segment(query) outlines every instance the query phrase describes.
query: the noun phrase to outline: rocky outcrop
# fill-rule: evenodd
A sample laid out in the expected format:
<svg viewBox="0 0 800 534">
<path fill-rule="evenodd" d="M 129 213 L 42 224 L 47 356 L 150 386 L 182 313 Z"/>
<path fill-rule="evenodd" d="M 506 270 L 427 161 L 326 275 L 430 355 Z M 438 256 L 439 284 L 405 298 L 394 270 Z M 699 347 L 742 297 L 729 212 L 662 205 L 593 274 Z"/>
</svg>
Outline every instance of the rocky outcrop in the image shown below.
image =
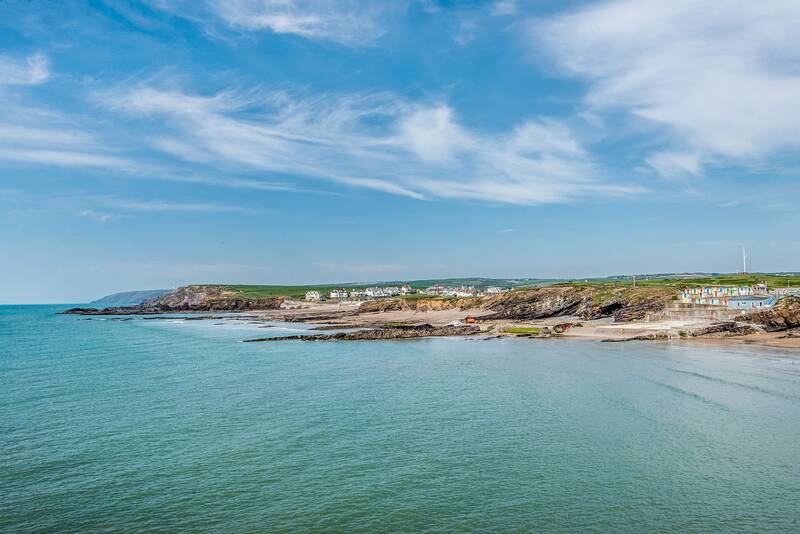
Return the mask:
<svg viewBox="0 0 800 534">
<path fill-rule="evenodd" d="M 591 299 L 592 292 L 591 288 L 561 287 L 547 287 L 511 292 L 484 299 L 483 307 L 495 313 L 482 316 L 483 320 L 503 319 L 524 320 L 531 320 L 557 316 L 578 315 L 586 308 Z"/>
<path fill-rule="evenodd" d="M 341 341 L 409 339 L 427 337 L 456 336 L 467 336 L 480 333 L 480 328 L 474 325 L 464 326 L 444 326 L 438 327 L 427 324 L 398 327 L 386 327 L 374 329 L 361 330 L 353 332 L 342 332 L 333 334 L 303 335 L 262 338 L 245 340 L 245 342 L 260 342 L 293 340 L 312 341 Z"/>
<path fill-rule="evenodd" d="M 800 297 L 788 296 L 782 299 L 771 309 L 751 312 L 743 315 L 738 318 L 739 321 L 752 323 L 762 326 L 765 330 L 770 332 L 788 330 L 788 329 L 800 327 Z"/>
<path fill-rule="evenodd" d="M 750 324 L 734 321 L 725 321 L 712 324 L 710 326 L 694 330 L 689 334 L 693 337 L 724 337 L 743 336 L 763 332 L 763 330 Z"/>
<path fill-rule="evenodd" d="M 278 309 L 284 301 L 284 297 L 247 298 L 237 292 L 229 290 L 224 286 L 192 285 L 181 287 L 165 295 L 148 301 L 138 306 L 115 307 L 99 309 L 93 308 L 75 308 L 62 312 L 66 314 L 89 315 L 116 315 L 149 314 L 188 312 L 231 312 Z"/>
</svg>

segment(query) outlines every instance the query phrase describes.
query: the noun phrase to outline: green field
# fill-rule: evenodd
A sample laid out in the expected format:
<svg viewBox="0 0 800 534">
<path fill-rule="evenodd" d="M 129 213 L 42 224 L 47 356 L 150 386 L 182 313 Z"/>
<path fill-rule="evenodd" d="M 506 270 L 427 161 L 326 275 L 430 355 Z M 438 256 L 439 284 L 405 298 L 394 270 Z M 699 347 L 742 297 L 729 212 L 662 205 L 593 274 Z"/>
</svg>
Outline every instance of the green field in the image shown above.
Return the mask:
<svg viewBox="0 0 800 534">
<path fill-rule="evenodd" d="M 684 278 L 671 277 L 667 278 L 642 278 L 636 277 L 636 287 L 672 287 L 680 289 L 687 287 L 699 287 L 713 285 L 744 286 L 750 286 L 761 283 L 766 283 L 770 289 L 800 286 L 800 275 L 796 274 L 787 275 L 765 274 L 717 274 L 700 277 Z M 616 287 L 630 287 L 634 284 L 631 277 L 623 279 L 591 279 L 587 281 L 574 281 L 561 283 L 556 285 Z"/>
</svg>

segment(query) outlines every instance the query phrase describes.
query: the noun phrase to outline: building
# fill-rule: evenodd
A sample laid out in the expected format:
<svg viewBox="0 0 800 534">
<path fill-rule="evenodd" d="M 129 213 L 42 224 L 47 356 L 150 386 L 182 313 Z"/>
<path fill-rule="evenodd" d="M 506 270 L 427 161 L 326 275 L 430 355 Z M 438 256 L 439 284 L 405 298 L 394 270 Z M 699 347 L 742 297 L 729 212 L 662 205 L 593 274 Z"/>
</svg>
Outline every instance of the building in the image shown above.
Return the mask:
<svg viewBox="0 0 800 534">
<path fill-rule="evenodd" d="M 491 286 L 493 287 L 488 287 L 486 290 L 486 294 L 489 295 L 504 293 L 510 290 L 507 288 L 503 288 L 495 286 Z"/>
<path fill-rule="evenodd" d="M 695 287 L 685 288 L 682 293 L 681 302 L 689 304 L 694 304 L 718 306 L 727 306 L 730 298 L 734 297 L 749 296 L 753 294 L 753 289 L 748 286 L 707 286 L 705 287 Z"/>
<path fill-rule="evenodd" d="M 768 290 L 768 286 L 764 283 L 760 283 L 762 284 L 757 284 L 753 286 L 753 294 L 760 295 L 768 295 L 769 291 Z"/>
<path fill-rule="evenodd" d="M 405 295 L 416 293 L 416 289 L 415 291 L 410 285 L 404 285 L 400 287 L 400 294 Z"/>
<path fill-rule="evenodd" d="M 443 294 L 446 296 L 464 298 L 479 296 L 479 292 L 472 286 L 463 286 L 456 288 L 449 288 L 445 289 Z"/>
<path fill-rule="evenodd" d="M 436 284 L 425 289 L 425 293 L 429 295 L 434 295 L 436 296 L 443 295 L 445 291 L 445 287 L 441 284 Z"/>
<path fill-rule="evenodd" d="M 752 295 L 748 296 L 737 296 L 729 298 L 727 305 L 729 309 L 748 311 L 771 308 L 778 299 L 774 296 L 763 296 Z"/>
<path fill-rule="evenodd" d="M 330 298 L 335 299 L 341 299 L 346 298 L 348 297 L 348 293 L 346 289 L 340 288 L 339 288 L 332 290 L 330 293 Z"/>
<path fill-rule="evenodd" d="M 366 290 L 362 289 L 352 289 L 350 292 L 350 297 L 354 299 L 363 298 L 365 298 L 369 296 Z"/>
<path fill-rule="evenodd" d="M 305 295 L 305 300 L 308 301 L 321 301 L 322 297 L 319 291 L 315 291 L 311 290 L 313 291 L 308 291 Z"/>
</svg>

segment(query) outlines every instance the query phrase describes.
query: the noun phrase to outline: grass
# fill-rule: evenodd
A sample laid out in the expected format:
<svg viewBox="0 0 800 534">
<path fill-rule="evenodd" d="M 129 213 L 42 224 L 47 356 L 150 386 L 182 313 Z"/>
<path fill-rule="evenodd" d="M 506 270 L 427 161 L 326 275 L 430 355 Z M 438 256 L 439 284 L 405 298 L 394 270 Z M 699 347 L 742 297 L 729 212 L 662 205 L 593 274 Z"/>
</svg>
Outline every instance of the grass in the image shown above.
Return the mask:
<svg viewBox="0 0 800 534">
<path fill-rule="evenodd" d="M 698 278 L 663 278 L 641 279 L 637 277 L 636 288 L 657 287 L 673 287 L 680 290 L 686 287 L 698 287 L 714 285 L 745 286 L 750 286 L 761 283 L 766 283 L 770 289 L 790 287 L 800 287 L 800 275 L 794 274 L 789 275 L 761 274 L 721 274 Z M 633 286 L 633 280 L 628 278 L 624 280 L 605 280 L 575 281 L 558 284 L 564 286 L 590 286 L 610 289 L 623 287 L 628 288 Z"/>
<path fill-rule="evenodd" d="M 536 336 L 540 334 L 542 328 L 534 327 L 512 327 L 508 328 L 503 328 L 502 332 L 507 334 L 511 334 L 522 337 Z"/>
</svg>

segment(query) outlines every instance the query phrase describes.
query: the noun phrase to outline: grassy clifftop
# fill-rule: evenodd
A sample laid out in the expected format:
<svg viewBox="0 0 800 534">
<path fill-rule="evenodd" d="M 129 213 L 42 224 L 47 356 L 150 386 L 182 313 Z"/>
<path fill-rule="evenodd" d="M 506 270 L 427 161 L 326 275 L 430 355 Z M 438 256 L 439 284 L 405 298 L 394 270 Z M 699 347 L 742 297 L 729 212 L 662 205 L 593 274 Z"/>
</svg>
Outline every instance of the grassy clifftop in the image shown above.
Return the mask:
<svg viewBox="0 0 800 534">
<path fill-rule="evenodd" d="M 766 283 L 770 289 L 782 288 L 787 286 L 794 287 L 800 286 L 800 275 L 794 274 L 789 275 L 767 274 L 754 274 L 721 274 L 687 278 L 636 278 L 636 287 L 669 287 L 680 289 L 687 287 L 699 287 L 713 285 L 750 286 L 761 283 Z M 629 287 L 633 285 L 632 279 L 627 278 L 623 280 L 611 280 L 607 279 L 597 280 L 565 282 L 557 285 L 563 286 L 618 287 Z"/>
</svg>

